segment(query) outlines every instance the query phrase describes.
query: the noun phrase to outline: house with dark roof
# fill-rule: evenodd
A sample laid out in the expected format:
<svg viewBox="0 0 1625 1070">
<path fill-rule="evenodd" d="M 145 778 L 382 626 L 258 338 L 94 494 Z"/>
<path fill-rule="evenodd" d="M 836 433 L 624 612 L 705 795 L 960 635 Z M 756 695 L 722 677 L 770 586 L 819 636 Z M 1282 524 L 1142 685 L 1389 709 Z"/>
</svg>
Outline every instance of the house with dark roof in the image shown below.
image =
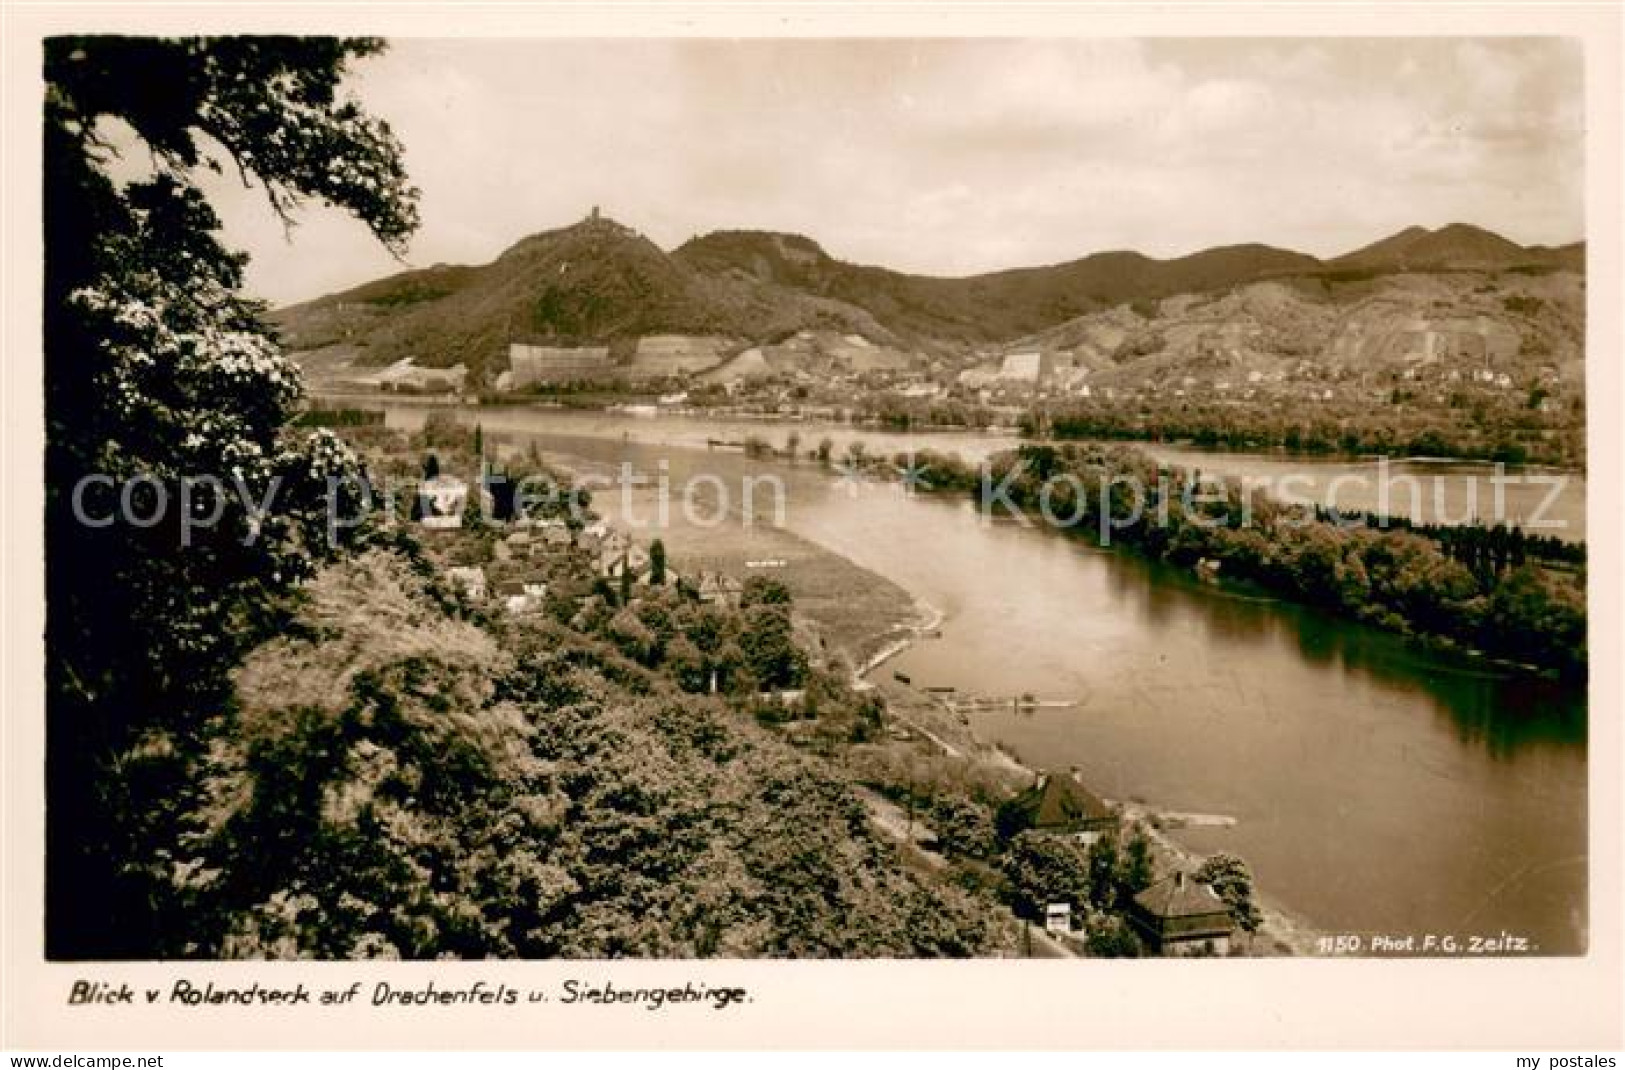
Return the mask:
<svg viewBox="0 0 1625 1070">
<path fill-rule="evenodd" d="M 697 580 L 696 593 L 699 601 L 703 604 L 714 604 L 733 607 L 738 607 L 743 591 L 743 583 L 736 578 L 725 573 L 705 570 L 700 572 Z"/>
<path fill-rule="evenodd" d="M 496 596 L 510 613 L 526 613 L 542 608 L 547 591 L 545 579 L 539 576 L 504 580 L 496 584 Z"/>
<path fill-rule="evenodd" d="M 1001 822 L 1012 832 L 1030 829 L 1036 831 L 1070 836 L 1087 843 L 1104 833 L 1115 831 L 1118 826 L 1118 815 L 1105 802 L 1083 785 L 1074 772 L 1064 775 L 1041 774 L 1033 786 L 1006 805 L 1001 814 Z"/>
<path fill-rule="evenodd" d="M 1154 951 L 1169 955 L 1192 954 L 1201 950 L 1222 956 L 1228 953 L 1234 925 L 1229 907 L 1208 885 L 1194 880 L 1180 870 L 1135 895 L 1129 915 L 1131 922 Z"/>
</svg>

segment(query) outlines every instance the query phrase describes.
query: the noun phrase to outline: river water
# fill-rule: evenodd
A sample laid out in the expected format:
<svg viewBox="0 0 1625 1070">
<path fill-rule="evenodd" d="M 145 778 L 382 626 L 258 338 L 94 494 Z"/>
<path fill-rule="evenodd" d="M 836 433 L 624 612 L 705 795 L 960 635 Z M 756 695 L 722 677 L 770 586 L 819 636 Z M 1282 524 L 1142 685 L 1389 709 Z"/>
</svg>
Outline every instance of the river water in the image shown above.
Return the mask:
<svg viewBox="0 0 1625 1070">
<path fill-rule="evenodd" d="M 1577 953 L 1586 941 L 1586 697 L 1582 689 L 1515 677 L 1419 650 L 1398 638 L 1289 604 L 1235 596 L 1136 557 L 1042 529 L 983 517 L 970 504 L 839 483 L 817 466 L 749 461 L 736 452 L 705 449 L 706 438 L 734 439 L 753 432 L 779 445 L 786 427 L 490 408 L 460 414 L 488 431 L 533 435 L 544 449 L 601 462 L 631 461 L 641 472 L 668 471 L 675 484 L 700 471 L 735 480 L 747 474 L 776 473 L 788 488 L 784 527 L 892 580 L 945 614 L 940 635 L 920 642 L 881 670 L 905 672 L 916 683 L 999 697 L 1029 693 L 1075 706 L 971 715 L 975 729 L 1037 768 L 1078 768 L 1087 783 L 1109 798 L 1142 800 L 1159 809 L 1232 816 L 1234 827 L 1183 830 L 1174 835 L 1193 849 L 1242 855 L 1271 896 L 1325 932 L 1362 936 L 1522 936 L 1543 954 Z M 847 429 L 797 428 L 804 450 L 828 433 L 840 449 L 853 437 L 890 452 L 923 446 L 978 457 L 1009 446 L 1012 440 L 972 433 L 897 437 Z M 1323 483 L 1364 465 L 1163 449 L 1171 461 L 1235 475 L 1279 465 Z M 1576 477 L 1561 492 L 1556 511 L 1584 531 L 1584 480 Z M 1487 468 L 1422 465 L 1427 476 L 1459 481 L 1444 500 Z M 392 426 L 417 426 L 424 410 L 391 406 Z"/>
<path fill-rule="evenodd" d="M 1333 459 L 1282 454 L 1208 451 L 1173 444 L 1133 443 L 1136 447 L 1170 464 L 1255 483 L 1260 494 L 1314 502 L 1334 508 L 1406 517 L 1419 522 L 1499 521 L 1568 541 L 1584 540 L 1586 532 L 1586 479 L 1584 473 L 1527 466 L 1499 466 L 1477 462 L 1418 459 Z M 776 422 L 735 417 L 714 419 L 660 414 L 647 416 L 555 409 L 493 407 L 477 411 L 485 430 L 530 431 L 542 426 L 573 435 L 621 439 L 630 444 L 702 449 L 712 440 L 737 443 L 754 436 L 782 449 L 793 434 L 802 453 L 828 439 L 837 458 L 854 442 L 862 442 L 872 452 L 889 456 L 927 450 L 958 455 L 972 464 L 1021 444 L 1018 435 L 978 431 L 888 432 L 842 425 Z M 416 425 L 431 408 L 392 403 L 393 421 Z M 471 409 L 446 409 L 472 421 Z M 367 404 L 346 398 L 344 404 Z"/>
</svg>

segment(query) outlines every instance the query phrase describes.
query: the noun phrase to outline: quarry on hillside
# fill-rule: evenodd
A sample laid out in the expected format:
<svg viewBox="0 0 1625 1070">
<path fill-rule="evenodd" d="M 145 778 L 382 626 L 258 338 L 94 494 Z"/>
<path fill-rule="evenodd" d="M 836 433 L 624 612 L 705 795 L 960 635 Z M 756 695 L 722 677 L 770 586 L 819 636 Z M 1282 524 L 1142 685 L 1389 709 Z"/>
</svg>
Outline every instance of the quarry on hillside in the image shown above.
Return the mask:
<svg viewBox="0 0 1625 1070">
<path fill-rule="evenodd" d="M 1233 246 L 1166 261 L 1111 251 L 1064 264 L 958 279 L 938 279 L 843 263 L 803 236 L 750 231 L 717 232 L 666 253 L 631 228 L 596 214 L 579 224 L 522 239 L 490 264 L 409 272 L 276 313 L 283 336 L 318 391 L 527 396 L 560 391 L 639 392 L 675 397 L 694 390 L 730 404 L 903 412 L 907 420 L 1014 420 L 1033 406 L 1073 400 L 1175 407 L 1193 401 L 1262 411 L 1306 404 L 1336 420 L 1402 399 L 1417 413 L 1431 407 L 1534 411 L 1541 419 L 1523 432 L 1535 436 L 1578 413 L 1584 378 L 1584 247 L 1526 248 L 1474 227 L 1412 228 L 1328 262 L 1264 246 Z"/>
</svg>

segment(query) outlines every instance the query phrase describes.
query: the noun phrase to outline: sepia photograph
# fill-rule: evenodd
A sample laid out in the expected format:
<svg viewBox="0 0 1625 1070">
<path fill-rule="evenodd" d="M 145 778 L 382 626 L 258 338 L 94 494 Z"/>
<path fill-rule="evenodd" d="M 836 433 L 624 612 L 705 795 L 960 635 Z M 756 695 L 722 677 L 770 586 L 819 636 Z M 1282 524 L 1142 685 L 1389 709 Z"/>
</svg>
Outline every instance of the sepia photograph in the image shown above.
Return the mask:
<svg viewBox="0 0 1625 1070">
<path fill-rule="evenodd" d="M 39 164 L 7 180 L 38 188 L 41 442 L 20 478 L 43 482 L 40 946 L 12 949 L 67 971 L 59 1004 L 119 1003 L 113 964 L 906 960 L 1199 960 L 1209 987 L 1260 959 L 1578 962 L 1618 937 L 1618 903 L 1596 900 L 1594 781 L 1591 652 L 1589 613 L 1588 421 L 1617 421 L 1618 395 L 1588 403 L 1588 306 L 1601 242 L 1617 272 L 1617 238 L 1589 210 L 1587 74 L 1615 62 L 1571 33 L 1449 34 L 973 34 L 575 35 L 47 32 L 33 45 Z M 672 986 L 588 970 L 550 991 L 556 1004 L 749 1003 L 716 972 Z M 365 974 L 372 1006 L 520 1000 L 431 974 Z M 176 973 L 171 1005 L 276 1003 L 265 976 Z M 1097 978 L 1164 968 L 1113 962 Z"/>
</svg>

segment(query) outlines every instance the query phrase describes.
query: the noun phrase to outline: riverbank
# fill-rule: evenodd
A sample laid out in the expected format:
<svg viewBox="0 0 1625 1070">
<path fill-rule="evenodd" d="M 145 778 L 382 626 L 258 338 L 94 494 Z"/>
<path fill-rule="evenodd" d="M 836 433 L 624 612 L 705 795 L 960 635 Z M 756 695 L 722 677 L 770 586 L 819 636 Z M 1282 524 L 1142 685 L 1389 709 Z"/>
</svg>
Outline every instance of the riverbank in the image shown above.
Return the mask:
<svg viewBox="0 0 1625 1070">
<path fill-rule="evenodd" d="M 790 588 L 815 660 L 878 692 L 884 699 L 891 728 L 977 770 L 977 774 L 1016 792 L 1033 782 L 1039 771 L 976 732 L 967 716 L 954 710 L 945 700 L 897 679 L 883 669 L 908 650 L 939 635 L 947 622 L 946 612 L 889 579 L 816 542 L 754 518 L 750 523 L 735 509 L 723 525 L 690 525 L 678 510 L 670 510 L 666 525 L 654 527 L 656 486 L 634 485 L 628 494 L 600 494 L 594 501 L 610 520 L 643 540 L 660 537 L 674 569 L 688 576 L 711 570 L 742 577 L 758 572 L 771 574 Z M 1254 954 L 1313 954 L 1314 929 L 1259 893 L 1264 926 L 1253 939 Z M 1151 839 L 1160 868 L 1196 869 L 1205 856 L 1178 843 L 1158 826 L 1166 815 L 1147 803 L 1126 804 L 1125 819 L 1142 825 Z M 542 457 L 551 466 L 576 478 L 607 479 L 613 466 L 548 449 Z M 770 561 L 772 568 L 751 567 Z"/>
<path fill-rule="evenodd" d="M 1507 469 L 1534 474 L 1584 477 L 1588 467 L 1583 459 L 1535 455 L 1520 460 L 1483 453 L 1457 455 L 1410 451 L 1406 446 L 1389 453 L 1365 449 L 1304 450 L 1279 443 L 1204 441 L 1192 436 L 1126 435 L 1064 436 L 1025 434 L 1016 422 L 995 423 L 980 427 L 960 423 L 892 422 L 877 418 L 845 418 L 820 406 L 807 411 L 769 411 L 747 405 L 704 406 L 660 404 L 658 390 L 618 394 L 565 394 L 538 396 L 503 394 L 458 395 L 385 394 L 373 391 L 344 390 L 318 384 L 311 388 L 309 398 L 318 404 L 364 408 L 406 408 L 517 411 L 533 410 L 539 413 L 678 418 L 699 422 L 735 421 L 761 428 L 782 427 L 787 431 L 803 432 L 810 428 L 849 434 L 924 438 L 975 435 L 1004 439 L 1007 445 L 1130 444 L 1151 451 L 1190 452 L 1239 461 L 1252 459 L 1313 465 L 1368 464 L 1381 459 L 1392 465 L 1424 465 L 1469 467 L 1505 465 Z"/>
<path fill-rule="evenodd" d="M 1320 502 L 1254 494 L 1244 479 L 1210 487 L 1199 468 L 1173 465 L 1134 448 L 1097 451 L 1077 447 L 1034 455 L 1014 453 L 998 457 L 979 474 L 944 458 L 942 483 L 929 492 L 951 496 L 975 496 L 985 511 L 998 506 L 1019 518 L 1044 515 L 1057 532 L 1105 540 L 1163 564 L 1193 571 L 1201 580 L 1235 583 L 1414 640 L 1498 661 L 1506 668 L 1575 683 L 1586 677 L 1584 549 L 1504 526 L 1448 525 L 1390 531 L 1357 514 L 1352 521 Z M 1053 517 L 1049 496 L 1059 487 L 1069 505 L 1064 520 Z M 1144 508 L 1146 488 L 1157 488 L 1158 508 Z"/>
<path fill-rule="evenodd" d="M 1318 954 L 1317 942 L 1323 934 L 1306 920 L 1289 911 L 1257 886 L 1255 881 L 1252 898 L 1262 920 L 1256 933 L 1241 938 L 1249 954 L 1311 956 Z M 1125 822 L 1138 823 L 1151 840 L 1155 851 L 1172 866 L 1187 872 L 1193 872 L 1209 857 L 1178 842 L 1162 826 L 1171 815 L 1158 811 L 1142 803 L 1116 803 Z"/>
<path fill-rule="evenodd" d="M 1023 443 L 1057 446 L 1072 444 L 1123 444 L 1149 449 L 1190 450 L 1233 457 L 1329 464 L 1344 463 L 1370 463 L 1383 458 L 1391 464 L 1421 464 L 1479 466 L 1504 465 L 1521 470 L 1577 475 L 1584 475 L 1587 468 L 1584 458 L 1540 455 L 1520 457 L 1481 453 L 1439 454 L 1411 451 L 1407 442 L 1393 452 L 1386 453 L 1372 448 L 1307 450 L 1280 443 L 1248 441 L 1233 444 L 1220 439 L 1209 440 L 1190 434 L 1175 436 L 1101 434 L 1069 436 L 1022 434 Z"/>
<path fill-rule="evenodd" d="M 891 678 L 869 680 L 887 699 L 888 716 L 940 749 L 947 756 L 979 764 L 1018 788 L 1034 782 L 1041 771 L 976 733 L 965 716 L 954 713 L 944 701 Z M 1305 956 L 1318 955 L 1317 942 L 1323 933 L 1309 921 L 1286 908 L 1255 883 L 1253 898 L 1261 917 L 1260 927 L 1245 945 L 1249 954 Z M 1169 824 L 1194 816 L 1161 809 L 1143 800 L 1106 800 L 1118 809 L 1125 825 L 1139 826 L 1151 841 L 1158 871 L 1180 870 L 1193 873 L 1210 856 L 1181 843 L 1170 834 Z M 1235 820 L 1225 815 L 1193 815 L 1221 819 L 1192 822 L 1209 827 L 1232 827 Z"/>
<path fill-rule="evenodd" d="M 899 671 L 921 691 L 953 685 L 958 694 L 1068 700 L 1075 708 L 998 714 L 967 709 L 971 728 L 1036 768 L 1078 768 L 1096 793 L 1176 810 L 1236 815 L 1235 829 L 1183 828 L 1170 835 L 1202 852 L 1228 851 L 1247 860 L 1261 885 L 1332 931 L 1442 932 L 1511 869 L 1584 853 L 1585 693 L 1561 684 L 1442 659 L 1419 644 L 1284 600 L 1269 605 L 1233 596 L 1183 570 L 1012 523 L 986 522 L 970 504 L 903 493 L 893 481 L 852 481 L 818 464 L 763 463 L 735 454 L 683 448 L 676 421 L 534 417 L 496 424 L 482 412 L 486 441 L 571 451 L 608 465 L 670 473 L 675 515 L 690 488 L 720 478 L 738 500 L 745 480 L 784 488 L 783 525 L 871 572 L 847 571 L 843 586 L 875 608 L 896 597 L 875 628 L 822 629 L 831 647 L 846 633 L 878 637 L 842 673 L 905 637 L 913 641 L 869 676 L 884 685 Z M 1584 887 L 1565 871 L 1516 884 L 1485 916 L 1561 952 L 1583 945 Z M 888 724 L 863 750 L 876 750 L 876 782 L 900 793 L 913 773 L 954 791 L 962 764 L 922 737 L 897 741 Z M 918 625 L 923 619 L 902 591 L 871 591 L 874 573 L 924 597 L 951 617 L 941 635 L 887 630 Z M 915 719 L 928 726 L 951 718 L 920 694 Z M 1369 858 L 1361 881 L 1347 879 L 1343 859 Z M 956 745 L 969 731 L 951 723 L 939 736 Z M 1030 774 L 1012 770 L 1010 782 L 1025 785 Z"/>
<path fill-rule="evenodd" d="M 920 616 L 918 622 L 901 629 L 903 635 L 886 643 L 876 653 L 853 670 L 853 682 L 858 682 L 885 663 L 906 651 L 922 638 L 939 630 L 946 615 L 939 609 L 916 597 L 913 602 Z"/>
</svg>

